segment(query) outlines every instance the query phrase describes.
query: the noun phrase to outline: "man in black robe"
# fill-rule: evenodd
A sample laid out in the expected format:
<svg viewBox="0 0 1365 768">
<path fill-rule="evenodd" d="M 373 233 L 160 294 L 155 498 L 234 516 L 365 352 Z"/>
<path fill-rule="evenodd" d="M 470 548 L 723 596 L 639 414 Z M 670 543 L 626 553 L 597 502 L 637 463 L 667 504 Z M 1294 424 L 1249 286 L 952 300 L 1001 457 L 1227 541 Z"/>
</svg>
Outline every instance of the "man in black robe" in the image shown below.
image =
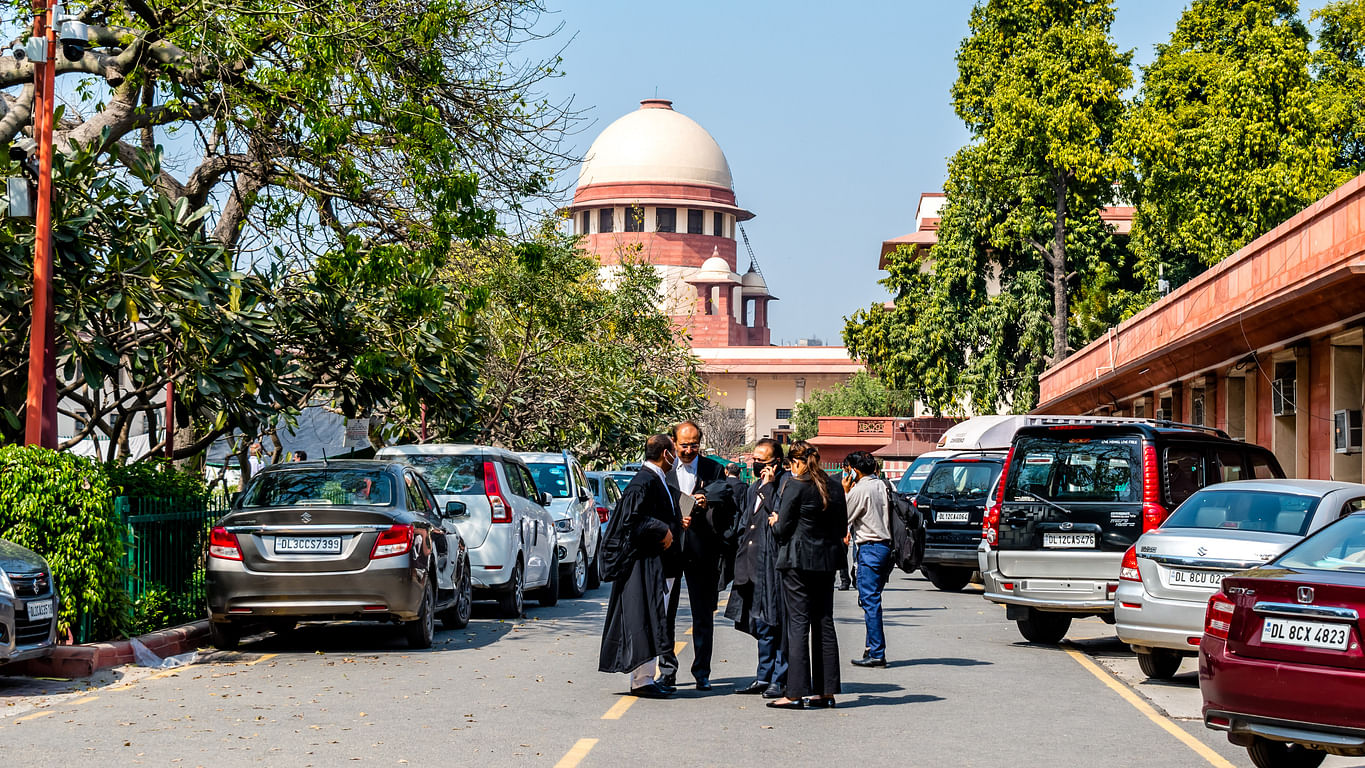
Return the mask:
<svg viewBox="0 0 1365 768">
<path fill-rule="evenodd" d="M 736 628 L 754 637 L 757 642 L 758 662 L 755 680 L 737 692 L 747 694 L 760 694 L 775 699 L 783 695 L 787 671 L 784 623 L 785 615 L 780 577 L 776 569 L 777 546 L 767 517 L 777 511 L 780 495 L 789 477 L 782 467 L 783 450 L 780 444 L 768 437 L 756 443 L 752 456 L 754 472 L 757 476 L 743 502 L 733 530 L 738 541 L 735 559 L 734 584 L 724 615 L 735 622 Z"/>
<path fill-rule="evenodd" d="M 656 659 L 672 648 L 667 616 L 668 589 L 663 559 L 678 549 L 682 523 L 672 495 L 663 478 L 676 459 L 671 438 L 654 434 L 646 443 L 644 464 L 623 492 L 608 525 L 603 547 L 603 567 L 613 579 L 601 644 L 599 671 L 631 674 L 631 694 L 648 698 L 667 698 L 673 691 L 654 682 Z"/>
</svg>

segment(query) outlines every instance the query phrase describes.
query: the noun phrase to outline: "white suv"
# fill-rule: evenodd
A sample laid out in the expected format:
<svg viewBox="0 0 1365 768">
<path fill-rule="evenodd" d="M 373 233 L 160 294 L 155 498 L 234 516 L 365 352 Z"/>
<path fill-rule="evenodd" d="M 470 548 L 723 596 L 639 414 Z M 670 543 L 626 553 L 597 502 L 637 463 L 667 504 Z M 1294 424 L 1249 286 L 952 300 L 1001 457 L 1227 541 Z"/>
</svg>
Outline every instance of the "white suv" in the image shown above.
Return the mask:
<svg viewBox="0 0 1365 768">
<path fill-rule="evenodd" d="M 600 533 L 600 525 L 595 501 L 583 469 L 576 458 L 566 451 L 561 453 L 526 452 L 519 454 L 529 467 L 538 489 L 551 495 L 550 510 L 555 519 L 555 529 L 558 535 L 563 596 L 576 598 L 600 585 L 598 561 Z"/>
<path fill-rule="evenodd" d="M 496 598 L 502 613 L 510 618 L 523 614 L 525 594 L 529 592 L 545 607 L 557 603 L 560 586 L 558 548 L 554 534 L 555 520 L 548 508 L 550 497 L 538 491 L 528 467 L 517 454 L 498 448 L 474 445 L 420 444 L 385 447 L 375 455 L 378 459 L 402 462 L 420 471 L 436 497 L 443 516 L 452 502 L 464 504 L 467 515 L 449 518 L 466 542 L 476 599 Z"/>
</svg>

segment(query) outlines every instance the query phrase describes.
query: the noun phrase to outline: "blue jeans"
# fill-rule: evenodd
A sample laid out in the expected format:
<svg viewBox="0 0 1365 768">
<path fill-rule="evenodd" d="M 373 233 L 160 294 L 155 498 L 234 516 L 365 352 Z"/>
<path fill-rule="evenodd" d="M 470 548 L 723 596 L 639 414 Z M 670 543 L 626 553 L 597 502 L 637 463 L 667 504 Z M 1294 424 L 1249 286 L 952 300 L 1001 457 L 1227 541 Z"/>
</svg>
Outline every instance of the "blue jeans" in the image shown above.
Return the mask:
<svg viewBox="0 0 1365 768">
<path fill-rule="evenodd" d="M 871 658 L 884 659 L 886 654 L 882 606 L 882 593 L 894 565 L 889 542 L 866 542 L 858 545 L 856 576 L 860 607 L 864 610 L 866 629 L 866 655 Z"/>
<path fill-rule="evenodd" d="M 784 685 L 786 680 L 788 664 L 786 654 L 784 634 L 782 628 L 766 624 L 755 620 L 758 651 L 758 665 L 756 675 L 757 680 L 773 684 Z"/>
</svg>

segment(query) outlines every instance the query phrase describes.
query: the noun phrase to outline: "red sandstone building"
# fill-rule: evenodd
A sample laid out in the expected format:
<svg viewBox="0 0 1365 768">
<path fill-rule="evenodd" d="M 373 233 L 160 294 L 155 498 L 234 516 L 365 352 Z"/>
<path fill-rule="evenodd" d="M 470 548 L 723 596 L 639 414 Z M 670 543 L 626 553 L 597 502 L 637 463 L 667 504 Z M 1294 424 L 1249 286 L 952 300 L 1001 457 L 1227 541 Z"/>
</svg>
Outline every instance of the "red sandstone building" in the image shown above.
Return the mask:
<svg viewBox="0 0 1365 768">
<path fill-rule="evenodd" d="M 1290 476 L 1361 482 L 1365 460 L 1361 450 L 1361 413 L 1365 395 L 1365 340 L 1365 175 L 1351 181 L 1041 375 L 1038 413 L 1152 416 L 1219 427 L 1233 436 L 1270 447 Z"/>
<path fill-rule="evenodd" d="M 639 108 L 606 127 L 588 150 L 569 212 L 576 233 L 584 236 L 584 247 L 600 260 L 604 279 L 610 281 L 617 265 L 630 258 L 650 263 L 662 280 L 659 301 L 677 325 L 686 330 L 707 381 L 713 403 L 745 415 L 747 439 L 787 434 L 793 405 L 804 400 L 806 393 L 844 381 L 863 367 L 849 358 L 844 348 L 813 345 L 772 347 L 767 308 L 775 298 L 753 260 L 742 275 L 738 272 L 736 226 L 755 216 L 738 205 L 727 159 L 715 139 L 698 123 L 674 110 L 667 99 L 645 99 Z"/>
</svg>

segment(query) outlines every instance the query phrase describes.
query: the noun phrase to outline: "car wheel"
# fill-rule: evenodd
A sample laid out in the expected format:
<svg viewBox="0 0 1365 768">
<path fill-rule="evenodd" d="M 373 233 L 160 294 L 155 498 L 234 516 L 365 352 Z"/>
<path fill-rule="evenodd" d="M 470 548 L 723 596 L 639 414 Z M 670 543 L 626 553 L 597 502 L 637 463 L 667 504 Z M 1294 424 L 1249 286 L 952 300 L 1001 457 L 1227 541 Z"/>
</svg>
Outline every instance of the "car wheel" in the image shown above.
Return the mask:
<svg viewBox="0 0 1365 768">
<path fill-rule="evenodd" d="M 537 592 L 538 603 L 543 607 L 552 607 L 557 605 L 559 599 L 560 583 L 559 565 L 557 547 L 552 547 L 552 559 L 549 570 L 550 574 L 548 583 Z"/>
<path fill-rule="evenodd" d="M 1247 747 L 1250 758 L 1257 768 L 1317 768 L 1325 759 L 1327 753 L 1297 744 L 1273 741 L 1258 737 Z"/>
<path fill-rule="evenodd" d="M 974 573 L 974 569 L 937 566 L 924 566 L 920 569 L 937 590 L 953 592 L 961 591 L 971 580 Z"/>
<path fill-rule="evenodd" d="M 219 650 L 226 651 L 236 650 L 240 644 L 241 636 L 241 629 L 232 623 L 224 622 L 210 622 L 210 638 L 213 646 Z"/>
<path fill-rule="evenodd" d="M 518 560 L 513 569 L 508 585 L 508 589 L 499 597 L 499 611 L 505 618 L 519 618 L 524 612 L 524 584 L 522 563 Z"/>
<path fill-rule="evenodd" d="M 1144 648 L 1136 651 L 1138 662 L 1143 674 L 1152 679 L 1166 680 L 1175 676 L 1181 664 L 1182 656 L 1178 653 L 1167 649 L 1153 648 Z"/>
<path fill-rule="evenodd" d="M 1054 645 L 1060 642 L 1065 636 L 1070 626 L 1072 618 L 1069 614 L 1060 613 L 1044 612 L 1030 607 L 1026 609 L 1029 617 L 1017 620 L 1018 629 L 1025 639 L 1033 643 Z"/>
<path fill-rule="evenodd" d="M 408 646 L 414 649 L 423 649 L 430 648 L 434 639 L 435 576 L 429 573 L 419 610 L 418 617 L 414 620 L 405 623 L 404 627 Z"/>
<path fill-rule="evenodd" d="M 468 565 L 465 565 L 462 581 L 452 605 L 441 614 L 442 626 L 448 629 L 462 629 L 468 625 L 472 611 L 472 583 Z"/>
<path fill-rule="evenodd" d="M 586 589 L 587 573 L 588 567 L 586 549 L 580 541 L 573 564 L 567 574 L 569 578 L 564 580 L 562 586 L 562 596 L 570 598 L 577 598 L 582 597 Z"/>
<path fill-rule="evenodd" d="M 587 567 L 585 587 L 589 590 L 596 589 L 601 586 L 600 571 L 601 541 L 599 536 L 597 549 L 592 560 Z"/>
</svg>

